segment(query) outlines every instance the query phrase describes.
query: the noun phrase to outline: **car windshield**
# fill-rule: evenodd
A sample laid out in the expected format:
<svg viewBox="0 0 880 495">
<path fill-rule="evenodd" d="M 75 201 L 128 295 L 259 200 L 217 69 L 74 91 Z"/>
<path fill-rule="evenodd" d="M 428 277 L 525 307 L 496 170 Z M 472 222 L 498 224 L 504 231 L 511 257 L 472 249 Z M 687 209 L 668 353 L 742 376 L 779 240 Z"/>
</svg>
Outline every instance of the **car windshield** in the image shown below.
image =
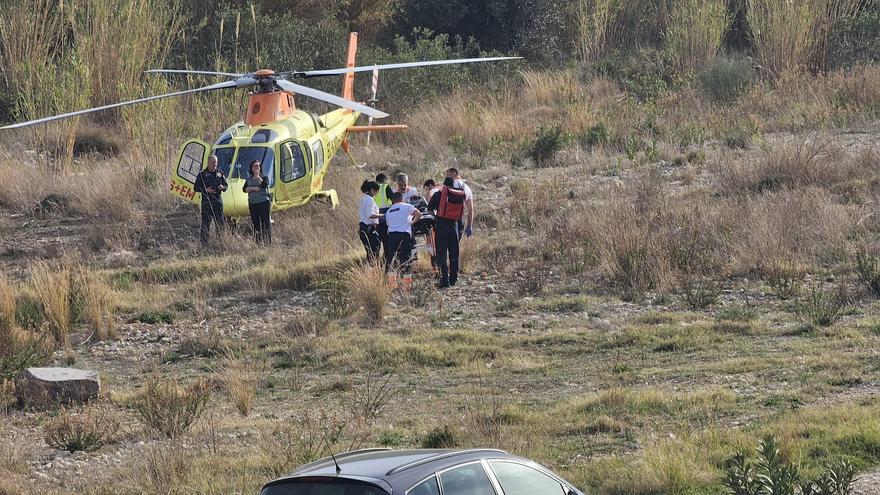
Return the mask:
<svg viewBox="0 0 880 495">
<path fill-rule="evenodd" d="M 261 495 L 388 495 L 387 492 L 373 486 L 359 483 L 338 481 L 332 482 L 312 482 L 286 483 L 267 487 L 262 490 Z"/>
<path fill-rule="evenodd" d="M 272 148 L 267 146 L 261 146 L 257 147 L 240 147 L 238 153 L 232 172 L 231 178 L 246 178 L 250 164 L 255 160 L 261 161 L 262 166 L 262 173 L 268 178 L 270 187 L 274 186 L 274 174 L 273 170 L 274 164 L 274 152 Z"/>
</svg>

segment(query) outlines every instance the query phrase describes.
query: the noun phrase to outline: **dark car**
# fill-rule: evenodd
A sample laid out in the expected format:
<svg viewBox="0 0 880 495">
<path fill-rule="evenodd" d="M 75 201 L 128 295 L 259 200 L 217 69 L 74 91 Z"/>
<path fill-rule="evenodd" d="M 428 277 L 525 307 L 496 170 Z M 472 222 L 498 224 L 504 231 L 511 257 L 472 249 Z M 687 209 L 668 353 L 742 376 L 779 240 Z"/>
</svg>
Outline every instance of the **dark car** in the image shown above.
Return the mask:
<svg viewBox="0 0 880 495">
<path fill-rule="evenodd" d="M 583 495 L 583 493 L 554 473 L 534 462 L 499 450 L 483 449 L 460 450 L 427 449 L 415 450 L 366 449 L 344 453 L 302 466 L 286 476 L 266 484 L 260 495 Z"/>
</svg>

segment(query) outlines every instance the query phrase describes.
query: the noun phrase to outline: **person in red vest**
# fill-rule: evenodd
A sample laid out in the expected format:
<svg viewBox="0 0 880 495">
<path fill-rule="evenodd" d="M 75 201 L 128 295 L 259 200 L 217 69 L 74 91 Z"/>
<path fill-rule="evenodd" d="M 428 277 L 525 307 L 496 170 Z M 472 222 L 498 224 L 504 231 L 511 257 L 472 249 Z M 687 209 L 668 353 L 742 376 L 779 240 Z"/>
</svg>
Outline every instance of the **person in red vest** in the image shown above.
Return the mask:
<svg viewBox="0 0 880 495">
<path fill-rule="evenodd" d="M 447 177 L 440 190 L 431 197 L 428 209 L 435 213 L 435 232 L 436 262 L 440 270 L 440 281 L 438 287 L 443 288 L 454 286 L 457 282 L 459 269 L 459 231 L 458 224 L 462 219 L 466 199 L 466 195 L 463 189 L 455 188 L 455 180 L 451 177 Z"/>
</svg>

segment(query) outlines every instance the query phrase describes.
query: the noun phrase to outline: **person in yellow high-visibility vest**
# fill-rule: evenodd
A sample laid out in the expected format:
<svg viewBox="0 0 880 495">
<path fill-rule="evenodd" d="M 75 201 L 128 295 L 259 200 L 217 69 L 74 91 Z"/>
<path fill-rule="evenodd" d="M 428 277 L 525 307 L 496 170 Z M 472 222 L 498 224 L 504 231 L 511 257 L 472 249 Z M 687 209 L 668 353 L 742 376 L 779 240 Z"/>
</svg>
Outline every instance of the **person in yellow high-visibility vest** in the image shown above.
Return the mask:
<svg viewBox="0 0 880 495">
<path fill-rule="evenodd" d="M 382 216 L 376 229 L 382 245 L 383 253 L 387 252 L 388 236 L 388 227 L 383 214 L 392 206 L 391 196 L 392 192 L 387 182 L 387 177 L 383 172 L 376 175 L 375 182 L 379 185 L 379 190 L 373 198 Z"/>
</svg>

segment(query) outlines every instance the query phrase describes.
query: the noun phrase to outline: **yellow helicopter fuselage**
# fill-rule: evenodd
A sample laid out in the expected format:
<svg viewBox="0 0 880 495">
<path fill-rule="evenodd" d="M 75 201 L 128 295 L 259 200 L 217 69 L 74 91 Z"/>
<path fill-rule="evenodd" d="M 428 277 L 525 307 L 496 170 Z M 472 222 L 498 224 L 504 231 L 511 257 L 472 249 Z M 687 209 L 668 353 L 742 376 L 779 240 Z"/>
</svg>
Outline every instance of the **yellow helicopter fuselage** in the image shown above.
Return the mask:
<svg viewBox="0 0 880 495">
<path fill-rule="evenodd" d="M 195 178 L 206 165 L 207 159 L 211 154 L 218 156 L 218 170 L 226 176 L 229 187 L 222 195 L 224 214 L 231 217 L 249 216 L 248 195 L 243 189 L 250 163 L 257 159 L 261 162 L 264 175 L 268 178 L 273 212 L 305 204 L 315 197 L 327 197 L 335 205 L 337 200 L 335 191 L 321 189 L 331 159 L 343 144 L 348 129 L 353 126 L 360 114 L 347 109 L 338 109 L 319 116 L 293 107 L 293 95 L 282 91 L 270 93 L 252 94 L 246 118 L 229 128 L 211 145 L 199 140 L 189 140 L 182 148 L 176 168 L 172 173 L 170 189 L 172 194 L 195 203 L 200 203 L 201 195 L 195 191 Z"/>
</svg>

